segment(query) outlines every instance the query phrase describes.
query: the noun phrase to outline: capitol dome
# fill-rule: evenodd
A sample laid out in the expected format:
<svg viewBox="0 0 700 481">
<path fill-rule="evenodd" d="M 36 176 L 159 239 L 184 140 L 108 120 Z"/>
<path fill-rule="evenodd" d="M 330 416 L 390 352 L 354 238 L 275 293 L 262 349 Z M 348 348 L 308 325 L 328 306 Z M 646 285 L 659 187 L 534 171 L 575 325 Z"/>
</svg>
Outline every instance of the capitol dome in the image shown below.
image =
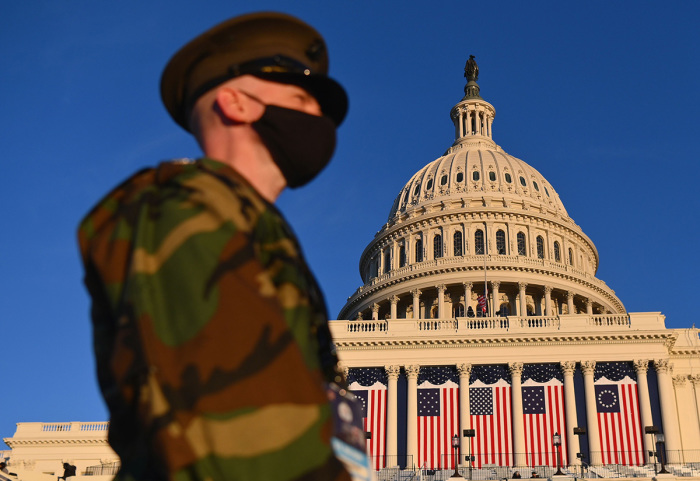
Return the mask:
<svg viewBox="0 0 700 481">
<path fill-rule="evenodd" d="M 485 317 L 500 323 L 505 318 L 516 316 L 529 322 L 545 322 L 553 316 L 565 314 L 623 314 L 626 309 L 612 290 L 595 276 L 599 261 L 595 245 L 569 216 L 554 187 L 532 166 L 506 152 L 493 141 L 494 107 L 481 97 L 476 62 L 465 68 L 465 96 L 452 108 L 450 115 L 455 127 L 455 141 L 442 156 L 428 164 L 411 177 L 395 198 L 386 223 L 361 254 L 360 274 L 364 284 L 351 296 L 339 314 L 338 319 L 451 319 L 463 317 Z"/>
</svg>

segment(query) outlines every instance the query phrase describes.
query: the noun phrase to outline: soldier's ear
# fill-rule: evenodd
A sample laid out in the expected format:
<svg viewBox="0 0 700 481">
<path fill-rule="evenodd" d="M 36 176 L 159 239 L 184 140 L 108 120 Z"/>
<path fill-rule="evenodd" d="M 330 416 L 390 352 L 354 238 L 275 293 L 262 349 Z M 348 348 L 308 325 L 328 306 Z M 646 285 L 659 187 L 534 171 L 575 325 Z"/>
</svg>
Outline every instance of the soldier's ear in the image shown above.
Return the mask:
<svg viewBox="0 0 700 481">
<path fill-rule="evenodd" d="M 239 90 L 233 87 L 224 86 L 218 89 L 216 96 L 216 102 L 218 109 L 223 116 L 230 121 L 236 123 L 251 123 L 259 119 L 262 115 L 264 108 L 250 99 Z"/>
</svg>

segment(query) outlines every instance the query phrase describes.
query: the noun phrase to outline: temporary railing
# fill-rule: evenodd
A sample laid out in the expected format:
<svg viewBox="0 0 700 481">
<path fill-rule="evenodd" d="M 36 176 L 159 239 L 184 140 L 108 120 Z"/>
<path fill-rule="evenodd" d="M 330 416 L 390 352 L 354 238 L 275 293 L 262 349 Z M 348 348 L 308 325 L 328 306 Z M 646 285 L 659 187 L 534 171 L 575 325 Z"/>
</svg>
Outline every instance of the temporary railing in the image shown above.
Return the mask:
<svg viewBox="0 0 700 481">
<path fill-rule="evenodd" d="M 115 462 L 117 463 L 101 464 L 102 465 L 88 466 L 86 469 L 85 475 L 88 476 L 114 475 L 116 475 L 120 468 L 120 462 Z"/>
</svg>

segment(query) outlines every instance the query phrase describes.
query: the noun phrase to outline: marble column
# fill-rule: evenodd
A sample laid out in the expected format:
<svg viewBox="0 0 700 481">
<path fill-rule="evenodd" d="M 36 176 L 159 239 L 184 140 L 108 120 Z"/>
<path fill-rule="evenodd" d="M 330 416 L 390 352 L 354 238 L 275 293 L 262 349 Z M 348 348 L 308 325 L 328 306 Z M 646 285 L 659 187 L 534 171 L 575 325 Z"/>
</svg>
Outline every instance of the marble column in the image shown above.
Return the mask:
<svg viewBox="0 0 700 481">
<path fill-rule="evenodd" d="M 372 309 L 372 319 L 374 320 L 378 320 L 379 303 L 374 303 L 372 306 L 371 311 Z"/>
<path fill-rule="evenodd" d="M 682 422 L 679 423 L 681 444 L 683 451 L 689 451 L 691 446 L 698 446 L 700 440 L 697 421 L 694 416 L 695 412 L 695 401 L 691 386 L 687 375 L 673 375 L 673 382 L 677 403 L 678 412 L 683 416 Z"/>
<path fill-rule="evenodd" d="M 386 443 L 387 467 L 398 464 L 398 450 L 397 446 L 398 432 L 398 412 L 397 389 L 397 382 L 400 371 L 400 366 L 396 365 L 389 365 L 385 367 L 388 379 L 387 394 L 387 422 Z"/>
<path fill-rule="evenodd" d="M 465 317 L 467 316 L 467 312 L 470 305 L 472 295 L 472 291 L 473 283 L 471 282 L 465 282 L 463 284 L 465 292 L 465 314 L 464 312 Z"/>
<path fill-rule="evenodd" d="M 500 281 L 491 281 L 492 295 L 492 303 L 491 316 L 496 316 L 496 314 L 500 308 L 499 297 L 499 293 Z"/>
<path fill-rule="evenodd" d="M 573 301 L 574 297 L 574 293 L 572 292 L 568 292 L 567 295 L 567 300 L 568 314 L 570 315 L 575 314 L 574 302 Z"/>
<path fill-rule="evenodd" d="M 693 375 L 689 377 L 689 378 L 692 385 L 695 399 L 695 411 L 692 412 L 696 415 L 693 418 L 700 427 L 700 375 Z"/>
<path fill-rule="evenodd" d="M 469 384 L 472 365 L 468 363 L 457 364 L 457 368 L 459 375 L 459 400 L 460 424 L 459 428 L 460 442 L 460 448 L 461 456 L 459 464 L 463 464 L 466 456 L 470 451 L 469 444 L 471 439 L 463 436 L 464 429 L 471 429 L 470 409 Z"/>
<path fill-rule="evenodd" d="M 602 463 L 601 450 L 601 446 L 597 416 L 597 408 L 595 395 L 594 378 L 596 361 L 581 361 L 581 367 L 584 378 L 584 388 L 587 422 L 587 433 L 589 448 L 589 463 L 595 465 Z"/>
<path fill-rule="evenodd" d="M 444 295 L 446 288 L 447 287 L 443 284 L 437 286 L 438 300 L 438 319 L 443 319 L 445 318 L 444 314 Z"/>
<path fill-rule="evenodd" d="M 417 418 L 418 414 L 417 401 L 417 382 L 420 369 L 420 365 L 410 365 L 405 367 L 408 380 L 407 399 L 407 448 L 406 450 L 409 464 L 414 466 L 418 463 L 417 453 Z"/>
<path fill-rule="evenodd" d="M 391 308 L 390 319 L 397 319 L 397 304 L 399 300 L 399 296 L 394 295 L 389 298 Z"/>
<path fill-rule="evenodd" d="M 653 420 L 652 415 L 650 398 L 647 379 L 649 360 L 645 359 L 634 360 L 634 366 L 637 377 L 637 383 L 642 432 L 644 433 L 644 428 L 653 425 Z M 653 442 L 653 437 L 649 435 L 643 434 L 645 457 L 647 463 L 653 462 L 649 455 L 649 451 L 656 451 Z"/>
<path fill-rule="evenodd" d="M 579 437 L 574 434 L 574 428 L 578 426 L 575 395 L 574 376 L 576 365 L 576 361 L 565 361 L 560 364 L 564 380 L 564 391 L 565 411 L 567 430 L 568 465 L 579 465 L 580 461 L 576 455 L 580 450 L 579 441 Z"/>
<path fill-rule="evenodd" d="M 420 319 L 420 296 L 422 292 L 421 290 L 417 289 L 412 289 L 411 293 L 413 297 L 413 318 L 416 319 Z"/>
<path fill-rule="evenodd" d="M 524 282 L 518 282 L 519 289 L 520 305 L 519 316 L 523 317 L 527 316 L 527 308 L 526 293 L 526 289 L 528 284 Z"/>
<path fill-rule="evenodd" d="M 593 303 L 591 299 L 588 299 L 586 303 L 587 314 L 589 315 L 589 316 L 593 314 Z"/>
<path fill-rule="evenodd" d="M 526 454 L 522 395 L 522 384 L 521 380 L 524 364 L 520 362 L 510 362 L 508 366 L 511 376 L 511 394 L 512 416 L 512 428 L 514 456 L 514 462 L 516 466 L 524 466 L 526 463 Z"/>
<path fill-rule="evenodd" d="M 666 359 L 654 360 L 654 365 L 657 372 L 659 394 L 662 416 L 663 432 L 665 436 L 666 452 L 676 452 L 669 456 L 669 462 L 677 460 L 672 458 L 681 448 L 675 397 L 672 380 L 672 375 L 673 365 Z"/>
</svg>

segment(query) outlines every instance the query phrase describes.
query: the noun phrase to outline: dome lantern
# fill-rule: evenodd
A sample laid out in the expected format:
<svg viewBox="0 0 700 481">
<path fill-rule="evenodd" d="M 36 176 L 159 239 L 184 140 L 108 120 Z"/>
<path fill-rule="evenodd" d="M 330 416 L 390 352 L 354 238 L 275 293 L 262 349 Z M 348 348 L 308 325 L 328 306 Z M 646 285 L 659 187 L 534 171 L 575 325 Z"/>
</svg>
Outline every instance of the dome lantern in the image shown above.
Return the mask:
<svg viewBox="0 0 700 481">
<path fill-rule="evenodd" d="M 451 117 L 455 126 L 455 140 L 453 147 L 466 142 L 471 143 L 475 140 L 484 140 L 488 143 L 492 143 L 492 123 L 495 116 L 495 108 L 480 96 L 480 88 L 477 83 L 479 71 L 474 55 L 470 55 L 465 66 L 464 73 L 467 83 L 464 88 L 465 96 L 451 111 Z"/>
</svg>

